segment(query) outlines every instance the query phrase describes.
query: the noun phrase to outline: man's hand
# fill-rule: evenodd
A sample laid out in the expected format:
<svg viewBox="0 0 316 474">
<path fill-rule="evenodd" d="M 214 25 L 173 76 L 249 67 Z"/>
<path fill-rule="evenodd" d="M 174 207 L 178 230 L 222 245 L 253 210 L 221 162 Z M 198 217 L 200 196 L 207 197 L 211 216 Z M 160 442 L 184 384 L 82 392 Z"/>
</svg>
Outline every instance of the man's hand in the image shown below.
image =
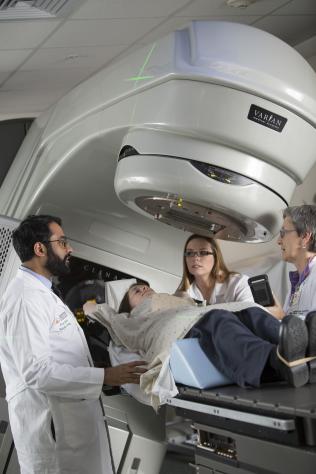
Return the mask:
<svg viewBox="0 0 316 474">
<path fill-rule="evenodd" d="M 141 366 L 147 365 L 147 362 L 143 361 L 134 361 L 127 363 L 123 364 L 113 367 L 109 367 L 104 370 L 104 384 L 112 386 L 117 386 L 122 385 L 128 383 L 139 384 L 141 374 L 146 373 L 147 369 Z"/>
</svg>

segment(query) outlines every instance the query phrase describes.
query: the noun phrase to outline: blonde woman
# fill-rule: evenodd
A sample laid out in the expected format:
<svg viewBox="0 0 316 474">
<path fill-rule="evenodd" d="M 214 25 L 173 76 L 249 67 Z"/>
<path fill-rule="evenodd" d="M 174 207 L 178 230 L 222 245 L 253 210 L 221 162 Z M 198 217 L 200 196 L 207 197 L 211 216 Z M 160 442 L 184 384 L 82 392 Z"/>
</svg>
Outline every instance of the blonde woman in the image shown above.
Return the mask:
<svg viewBox="0 0 316 474">
<path fill-rule="evenodd" d="M 206 304 L 213 304 L 240 301 L 249 301 L 253 302 L 253 297 L 248 282 L 248 277 L 229 270 L 225 263 L 218 243 L 212 238 L 194 234 L 189 237 L 184 246 L 183 269 L 183 273 L 182 280 L 177 290 L 176 294 L 180 294 L 185 291 L 192 298 L 199 301 L 206 301 Z"/>
</svg>

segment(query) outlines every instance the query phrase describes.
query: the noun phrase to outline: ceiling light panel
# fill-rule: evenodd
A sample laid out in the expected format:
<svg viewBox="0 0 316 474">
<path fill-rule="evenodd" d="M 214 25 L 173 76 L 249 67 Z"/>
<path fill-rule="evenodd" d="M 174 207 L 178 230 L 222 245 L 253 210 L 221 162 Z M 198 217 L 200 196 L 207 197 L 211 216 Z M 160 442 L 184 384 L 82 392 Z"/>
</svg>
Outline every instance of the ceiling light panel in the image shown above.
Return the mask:
<svg viewBox="0 0 316 474">
<path fill-rule="evenodd" d="M 53 18 L 68 17 L 69 15 L 74 9 L 79 7 L 85 0 L 27 0 L 23 1 L 11 0 L 0 0 L 0 20 L 17 20 L 30 19 Z"/>
</svg>

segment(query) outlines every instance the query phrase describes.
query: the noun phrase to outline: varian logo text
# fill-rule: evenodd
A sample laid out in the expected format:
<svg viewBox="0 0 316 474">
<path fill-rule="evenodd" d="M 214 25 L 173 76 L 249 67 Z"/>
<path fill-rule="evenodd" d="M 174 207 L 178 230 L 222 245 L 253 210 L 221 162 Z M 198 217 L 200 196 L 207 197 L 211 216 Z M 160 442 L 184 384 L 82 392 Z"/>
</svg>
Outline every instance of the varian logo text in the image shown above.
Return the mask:
<svg viewBox="0 0 316 474">
<path fill-rule="evenodd" d="M 287 119 L 283 117 L 268 110 L 262 108 L 253 104 L 252 104 L 249 111 L 248 115 L 248 119 L 278 132 L 282 131 L 287 121 Z"/>
</svg>

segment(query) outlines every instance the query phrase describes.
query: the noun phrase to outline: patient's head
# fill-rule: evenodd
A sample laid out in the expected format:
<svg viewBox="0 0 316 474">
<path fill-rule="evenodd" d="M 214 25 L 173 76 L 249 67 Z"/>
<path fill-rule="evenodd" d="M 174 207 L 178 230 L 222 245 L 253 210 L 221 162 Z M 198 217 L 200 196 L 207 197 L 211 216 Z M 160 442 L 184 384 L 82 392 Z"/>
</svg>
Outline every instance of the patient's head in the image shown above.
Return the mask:
<svg viewBox="0 0 316 474">
<path fill-rule="evenodd" d="M 119 307 L 118 313 L 124 312 L 128 313 L 146 298 L 152 296 L 155 292 L 148 284 L 144 284 L 134 283 L 125 294 Z"/>
</svg>

